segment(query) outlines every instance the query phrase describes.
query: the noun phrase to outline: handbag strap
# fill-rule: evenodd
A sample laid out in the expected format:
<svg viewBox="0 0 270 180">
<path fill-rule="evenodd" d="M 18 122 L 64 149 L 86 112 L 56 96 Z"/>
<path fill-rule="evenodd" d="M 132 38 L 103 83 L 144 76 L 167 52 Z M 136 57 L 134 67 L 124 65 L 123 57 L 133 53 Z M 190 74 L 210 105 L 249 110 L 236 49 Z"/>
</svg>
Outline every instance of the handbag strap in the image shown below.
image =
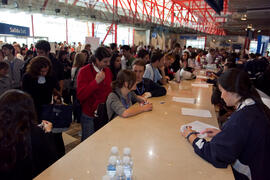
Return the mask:
<svg viewBox="0 0 270 180">
<path fill-rule="evenodd" d="M 75 81 L 75 79 L 80 68 L 76 67 L 78 68 L 76 70 L 72 81 Z"/>
</svg>

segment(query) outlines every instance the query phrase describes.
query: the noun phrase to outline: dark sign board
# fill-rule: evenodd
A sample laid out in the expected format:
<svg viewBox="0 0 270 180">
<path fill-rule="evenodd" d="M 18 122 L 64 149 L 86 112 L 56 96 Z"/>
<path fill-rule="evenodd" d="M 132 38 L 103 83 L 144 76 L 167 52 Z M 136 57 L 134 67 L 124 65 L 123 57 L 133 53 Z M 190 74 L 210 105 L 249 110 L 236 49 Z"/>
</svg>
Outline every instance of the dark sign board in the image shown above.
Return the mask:
<svg viewBox="0 0 270 180">
<path fill-rule="evenodd" d="M 0 34 L 7 34 L 21 36 L 30 36 L 30 31 L 29 27 L 26 27 L 13 25 L 2 23 L 0 23 Z"/>
<path fill-rule="evenodd" d="M 197 38 L 197 36 L 189 36 L 181 35 L 180 37 L 181 41 L 182 39 L 191 40 L 196 40 Z"/>
</svg>

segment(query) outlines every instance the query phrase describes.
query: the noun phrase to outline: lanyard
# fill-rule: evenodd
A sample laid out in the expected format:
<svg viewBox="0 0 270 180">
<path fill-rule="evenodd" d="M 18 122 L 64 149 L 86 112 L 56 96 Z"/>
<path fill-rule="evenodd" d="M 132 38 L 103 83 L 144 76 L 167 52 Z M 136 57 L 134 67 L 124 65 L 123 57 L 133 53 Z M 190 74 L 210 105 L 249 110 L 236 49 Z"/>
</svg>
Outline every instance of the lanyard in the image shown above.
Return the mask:
<svg viewBox="0 0 270 180">
<path fill-rule="evenodd" d="M 155 71 L 153 66 L 152 65 L 152 64 L 149 65 L 151 66 L 153 73 L 153 81 L 156 82 L 155 79 Z"/>
<path fill-rule="evenodd" d="M 139 89 L 137 85 L 136 88 L 136 89 L 139 95 L 142 95 L 145 91 L 144 84 L 144 80 L 142 80 L 142 87 L 140 88 Z M 140 89 L 141 89 L 141 90 L 140 91 Z"/>
</svg>

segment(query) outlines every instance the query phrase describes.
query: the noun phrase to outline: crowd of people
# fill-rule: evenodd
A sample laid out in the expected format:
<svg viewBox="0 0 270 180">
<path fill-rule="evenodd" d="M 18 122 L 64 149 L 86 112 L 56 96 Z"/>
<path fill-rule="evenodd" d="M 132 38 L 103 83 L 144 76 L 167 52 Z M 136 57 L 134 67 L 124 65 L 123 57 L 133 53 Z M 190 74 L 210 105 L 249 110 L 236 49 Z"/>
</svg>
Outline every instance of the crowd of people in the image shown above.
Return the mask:
<svg viewBox="0 0 270 180">
<path fill-rule="evenodd" d="M 192 143 L 196 153 L 217 167 L 223 167 L 237 160 L 251 167 L 251 176 L 256 178 L 260 176 L 261 169 L 265 169 L 268 165 L 257 166 L 258 161 L 250 161 L 249 155 L 254 154 L 264 163 L 263 156 L 257 156 L 253 149 L 244 153 L 242 149 L 253 143 L 265 153 L 269 150 L 270 129 L 269 124 L 270 117 L 269 110 L 258 98 L 255 87 L 270 97 L 270 72 L 269 57 L 263 57 L 259 54 L 240 54 L 226 51 L 225 49 L 211 48 L 207 51 L 190 47 L 181 48 L 180 43 L 175 43 L 172 48 L 165 51 L 149 46 L 134 46 L 124 45 L 119 47 L 113 43 L 108 46 L 99 46 L 93 54 L 90 44 L 74 46 L 69 46 L 65 43 L 55 44 L 56 53 L 51 53 L 51 44 L 42 39 L 28 49 L 25 45 L 22 49 L 19 44 L 4 44 L 0 52 L 0 150 L 1 162 L 0 167 L 1 177 L 12 179 L 20 177 L 27 177 L 31 179 L 65 154 L 65 149 L 61 133 L 50 133 L 53 127 L 52 123 L 41 118 L 42 107 L 63 98 L 63 103 L 73 105 L 73 120 L 82 125 L 82 142 L 96 131 L 95 114 L 100 104 L 106 104 L 107 114 L 109 121 L 118 116 L 125 118 L 153 110 L 153 105 L 148 102 L 148 98 L 166 95 L 166 90 L 163 86 L 173 80 L 179 83 L 184 80 L 196 79 L 195 69 L 210 68 L 218 69 L 218 73 L 211 73 L 211 78 L 206 82 L 214 84 L 212 103 L 220 107 L 220 131 L 209 130 L 205 132 L 214 137 L 210 142 L 197 138 L 191 127 L 182 134 Z M 237 129 L 244 127 L 242 137 L 234 138 L 230 133 L 237 136 Z M 252 114 L 252 111 L 257 112 L 249 117 L 247 126 L 243 113 Z M 248 134 L 249 128 L 257 128 L 252 135 Z M 260 142 L 256 142 L 256 137 L 265 137 Z M 221 146 L 232 138 L 236 141 Z M 239 170 L 235 177 L 241 177 Z M 141 106 L 131 106 L 137 102 Z M 226 151 L 232 154 L 226 156 Z M 249 99 L 253 100 L 245 103 Z M 226 114 L 226 118 L 221 119 Z M 251 140 L 247 139 L 250 135 Z M 43 130 L 38 127 L 42 126 Z"/>
</svg>

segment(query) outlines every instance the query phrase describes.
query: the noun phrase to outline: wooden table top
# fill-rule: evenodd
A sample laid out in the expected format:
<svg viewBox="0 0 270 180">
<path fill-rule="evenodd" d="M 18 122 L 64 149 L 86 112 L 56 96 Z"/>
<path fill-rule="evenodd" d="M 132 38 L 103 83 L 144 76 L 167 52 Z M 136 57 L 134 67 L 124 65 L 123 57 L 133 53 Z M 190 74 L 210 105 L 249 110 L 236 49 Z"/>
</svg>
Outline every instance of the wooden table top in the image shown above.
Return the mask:
<svg viewBox="0 0 270 180">
<path fill-rule="evenodd" d="M 210 102 L 212 87 L 206 88 L 194 87 L 190 85 L 201 80 L 183 81 L 179 84 L 175 82 L 170 82 L 167 86 L 167 96 L 155 98 L 150 98 L 149 101 L 153 103 L 153 111 L 140 114 L 136 116 L 124 119 L 120 117 L 116 118 L 71 151 L 38 176 L 35 180 L 100 180 L 106 173 L 106 168 L 110 152 L 111 146 L 118 146 L 121 155 L 123 147 L 130 147 L 134 164 L 133 171 L 135 180 L 172 180 L 176 179 L 195 180 L 199 179 L 202 180 L 227 180 L 234 179 L 232 171 L 230 167 L 226 169 L 217 169 L 194 153 L 193 148 L 180 133 L 180 126 L 196 120 L 210 124 L 218 127 L 214 107 Z M 181 115 L 181 107 L 201 109 L 205 109 L 210 111 L 213 117 L 211 118 L 206 118 Z M 189 104 L 176 102 L 172 101 L 172 96 L 196 98 L 197 100 L 196 104 Z"/>
</svg>

